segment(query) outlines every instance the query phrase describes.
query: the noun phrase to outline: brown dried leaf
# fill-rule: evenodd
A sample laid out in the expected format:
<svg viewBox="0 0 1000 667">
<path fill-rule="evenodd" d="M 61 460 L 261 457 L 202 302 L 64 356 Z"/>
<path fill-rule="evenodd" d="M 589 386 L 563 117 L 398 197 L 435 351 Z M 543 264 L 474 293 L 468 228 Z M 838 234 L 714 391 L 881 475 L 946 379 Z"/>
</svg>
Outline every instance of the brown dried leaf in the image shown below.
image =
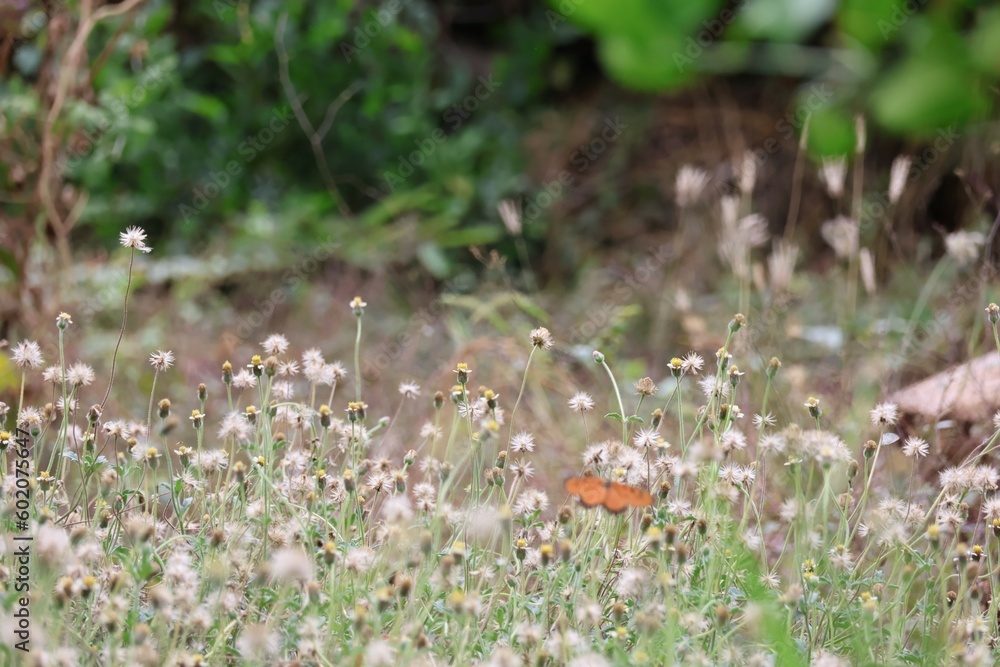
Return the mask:
<svg viewBox="0 0 1000 667">
<path fill-rule="evenodd" d="M 934 375 L 900 390 L 889 397 L 891 401 L 897 403 L 904 414 L 915 415 L 932 421 L 947 418 L 970 422 L 990 417 L 1000 406 L 1000 357 L 995 352 L 981 356 L 966 363 Z"/>
</svg>

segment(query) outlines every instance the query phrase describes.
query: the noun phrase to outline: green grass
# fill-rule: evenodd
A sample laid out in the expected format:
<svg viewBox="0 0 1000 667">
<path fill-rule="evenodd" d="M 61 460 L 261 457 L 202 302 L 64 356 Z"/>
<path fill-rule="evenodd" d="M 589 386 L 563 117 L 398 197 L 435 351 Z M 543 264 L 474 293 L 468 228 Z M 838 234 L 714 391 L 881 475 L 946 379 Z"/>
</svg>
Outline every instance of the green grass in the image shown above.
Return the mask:
<svg viewBox="0 0 1000 667">
<path fill-rule="evenodd" d="M 494 392 L 475 357 L 447 369 L 455 386 L 438 392 L 363 382 L 366 323 L 379 312 L 357 299 L 342 306 L 356 324 L 350 366 L 328 362 L 319 350 L 293 350 L 280 334 L 267 338 L 258 354 L 218 364 L 224 395 L 193 387 L 176 403 L 158 397 L 157 383 L 175 373 L 173 353 L 152 353 L 153 380 L 147 397 L 129 396 L 127 383 L 99 383 L 89 366 L 67 359 L 63 338 L 74 325 L 71 312 L 57 321 L 58 358 L 47 369 L 30 343 L 18 344 L 11 356 L 21 380 L 16 421 L 33 443 L 26 531 L 18 528 L 18 477 L 13 471 L 3 483 L 7 535 L 33 534 L 30 574 L 31 654 L 18 652 L 9 629 L 0 652 L 8 663 L 129 665 L 636 664 L 824 665 L 989 663 L 998 605 L 988 594 L 1000 560 L 995 426 L 969 458 L 937 479 L 921 466 L 926 443 L 911 434 L 892 444 L 899 414 L 891 405 L 835 405 L 790 391 L 779 358 L 764 362 L 759 348 L 780 331 L 780 315 L 759 324 L 740 314 L 716 329 L 723 346 L 705 362 L 696 354 L 672 359 L 635 382 L 620 376 L 615 358 L 594 350 L 588 392 L 599 399 L 552 400 L 552 415 L 539 422 L 535 391 L 553 391 L 536 374 L 583 377 L 556 336 L 539 327 L 517 337 L 526 361 L 511 394 Z M 648 489 L 654 501 L 618 514 L 583 507 L 551 477 L 567 469 Z M 21 603 L 10 546 L 4 559 L 3 628 Z M 767 296 L 742 273 L 733 294 L 755 311 L 784 313 L 786 306 L 761 307 Z M 17 432 L 0 434 L 6 471 L 18 460 Z M 919 328 L 923 303 L 938 286 L 929 283 L 901 337 Z M 867 312 L 840 295 L 836 307 L 843 322 Z M 560 433 L 576 462 L 559 461 L 548 442 Z M 375 418 L 365 400 L 395 406 L 392 417 Z M 26 405 L 24 386 L 52 400 L 45 406 Z M 108 395 L 137 412 L 110 416 Z M 144 245 L 135 233 L 121 239 L 133 254 Z M 118 357 L 112 365 L 125 370 L 147 362 Z M 951 275 L 943 263 L 934 280 Z M 843 275 L 857 275 L 851 258 Z M 614 405 L 607 416 L 593 405 Z"/>
</svg>

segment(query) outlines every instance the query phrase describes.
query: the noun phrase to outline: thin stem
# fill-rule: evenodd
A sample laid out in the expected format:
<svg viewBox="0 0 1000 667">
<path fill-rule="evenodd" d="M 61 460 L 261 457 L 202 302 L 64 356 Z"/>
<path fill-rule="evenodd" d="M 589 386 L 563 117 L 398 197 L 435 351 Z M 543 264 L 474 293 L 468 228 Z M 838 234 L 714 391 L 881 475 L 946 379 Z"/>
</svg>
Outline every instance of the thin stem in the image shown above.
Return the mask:
<svg viewBox="0 0 1000 667">
<path fill-rule="evenodd" d="M 608 374 L 615 392 L 616 397 L 619 408 L 619 415 L 621 416 L 622 426 L 622 442 L 624 445 L 627 441 L 627 424 L 625 420 L 625 412 L 621 395 L 618 385 L 611 370 L 603 358 L 600 363 Z"/>
<path fill-rule="evenodd" d="M 356 401 L 360 403 L 362 392 L 362 382 L 360 364 L 360 351 L 362 331 L 362 316 L 357 316 L 357 329 L 354 354 L 354 360 L 356 380 Z"/>
<path fill-rule="evenodd" d="M 104 398 L 101 403 L 101 409 L 103 410 L 110 394 L 114 382 L 117 357 L 126 327 L 128 309 L 127 311 L 128 296 L 131 283 L 135 254 L 135 247 L 131 251 L 126 286 L 123 303 L 123 317 L 118 339 L 114 350 L 110 372 L 109 383 Z"/>
<path fill-rule="evenodd" d="M 509 450 L 514 432 L 514 418 L 518 407 L 525 390 L 528 373 L 534 353 L 538 348 L 533 345 L 527 361 L 521 384 L 520 390 L 510 415 L 510 420 L 508 440 L 508 450 Z"/>
</svg>

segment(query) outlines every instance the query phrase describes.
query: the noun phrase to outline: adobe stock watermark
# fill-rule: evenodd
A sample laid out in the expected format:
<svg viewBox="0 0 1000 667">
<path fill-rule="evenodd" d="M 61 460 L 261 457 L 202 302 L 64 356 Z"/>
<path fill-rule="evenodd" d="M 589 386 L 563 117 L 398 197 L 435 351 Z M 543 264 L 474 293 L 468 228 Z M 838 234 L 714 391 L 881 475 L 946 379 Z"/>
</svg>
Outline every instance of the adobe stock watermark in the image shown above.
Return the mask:
<svg viewBox="0 0 1000 667">
<path fill-rule="evenodd" d="M 619 138 L 629 125 L 621 120 L 619 116 L 605 118 L 600 131 L 585 144 L 578 147 L 570 156 L 570 162 L 574 170 L 564 169 L 553 179 L 543 184 L 541 191 L 533 197 L 529 197 L 523 208 L 523 219 L 528 220 L 535 220 L 561 197 L 564 191 L 575 183 L 578 176 L 584 174 Z"/>
<path fill-rule="evenodd" d="M 251 311 L 239 319 L 234 332 L 223 333 L 223 342 L 230 353 L 253 336 L 263 326 L 269 321 L 278 306 L 286 302 L 291 291 L 308 280 L 309 276 L 319 270 L 325 260 L 333 256 L 335 249 L 338 245 L 332 238 L 328 238 L 323 242 L 317 245 L 304 257 L 298 260 L 294 266 L 286 270 L 282 275 L 279 285 L 274 288 L 262 299 L 253 304 Z"/>
<path fill-rule="evenodd" d="M 243 173 L 244 167 L 252 162 L 274 141 L 275 137 L 287 128 L 293 116 L 292 110 L 287 105 L 280 109 L 273 109 L 268 123 L 256 133 L 245 137 L 236 148 L 243 161 L 234 159 L 228 161 L 221 170 L 210 172 L 208 177 L 202 180 L 192 191 L 192 199 L 187 203 L 181 203 L 178 208 L 178 212 L 185 221 L 193 221 L 200 212 L 206 209 L 236 177 Z"/>
<path fill-rule="evenodd" d="M 381 32 L 395 21 L 404 8 L 405 4 L 404 0 L 389 0 L 384 7 L 377 10 L 371 10 L 368 14 L 368 19 L 354 28 L 351 41 L 340 41 L 339 48 L 346 61 L 350 63 L 359 53 L 368 47 L 371 43 Z"/>
<path fill-rule="evenodd" d="M 393 192 L 422 166 L 454 132 L 458 130 L 485 101 L 489 99 L 502 84 L 490 75 L 486 77 L 481 76 L 477 79 L 478 83 L 472 93 L 459 102 L 451 106 L 442 116 L 443 122 L 447 124 L 449 132 L 440 127 L 435 129 L 427 136 L 414 142 L 416 149 L 406 154 L 400 154 L 397 159 L 397 167 L 392 170 L 387 170 L 382 174 L 388 191 Z"/>
<path fill-rule="evenodd" d="M 103 116 L 94 129 L 82 129 L 82 139 L 70 145 L 65 154 L 59 157 L 56 163 L 59 170 L 64 171 L 68 168 L 76 168 L 82 160 L 93 154 L 112 130 L 127 120 L 132 110 L 144 102 L 148 94 L 163 85 L 167 73 L 163 65 L 155 64 L 144 71 L 139 81 L 128 94 L 114 97 L 108 105 L 110 113 Z"/>
</svg>

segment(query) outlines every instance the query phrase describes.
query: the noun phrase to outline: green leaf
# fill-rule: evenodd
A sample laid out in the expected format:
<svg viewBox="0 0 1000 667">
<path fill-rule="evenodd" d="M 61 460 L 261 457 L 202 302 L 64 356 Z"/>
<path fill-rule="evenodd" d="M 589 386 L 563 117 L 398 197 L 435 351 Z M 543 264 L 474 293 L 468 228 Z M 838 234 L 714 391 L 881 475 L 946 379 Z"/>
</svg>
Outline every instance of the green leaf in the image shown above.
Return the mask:
<svg viewBox="0 0 1000 667">
<path fill-rule="evenodd" d="M 989 105 L 977 74 L 964 65 L 959 57 L 942 58 L 939 53 L 932 56 L 917 54 L 908 58 L 883 78 L 870 100 L 874 116 L 882 124 L 898 132 L 927 135 L 940 128 L 968 121 L 985 113 Z"/>
<path fill-rule="evenodd" d="M 831 15 L 837 7 L 837 0 L 749 0 L 740 11 L 740 21 L 752 37 L 769 39 L 779 41 L 794 41 L 803 38 L 823 24 Z"/>
<path fill-rule="evenodd" d="M 968 43 L 970 54 L 977 67 L 993 75 L 1000 75 L 1000 9 L 993 9 L 982 13 L 976 26 L 969 38 Z"/>
<path fill-rule="evenodd" d="M 612 412 L 605 415 L 605 419 L 609 419 L 608 418 L 616 420 L 620 422 L 624 421 L 623 416 L 616 412 Z"/>
<path fill-rule="evenodd" d="M 631 423 L 637 423 L 641 424 L 644 423 L 644 420 L 636 415 L 632 415 L 632 416 L 627 417 L 626 422 Z"/>
<path fill-rule="evenodd" d="M 810 155 L 818 158 L 850 155 L 854 153 L 856 136 L 854 120 L 849 112 L 841 107 L 830 106 L 817 109 L 810 115 L 807 145 Z"/>
</svg>

